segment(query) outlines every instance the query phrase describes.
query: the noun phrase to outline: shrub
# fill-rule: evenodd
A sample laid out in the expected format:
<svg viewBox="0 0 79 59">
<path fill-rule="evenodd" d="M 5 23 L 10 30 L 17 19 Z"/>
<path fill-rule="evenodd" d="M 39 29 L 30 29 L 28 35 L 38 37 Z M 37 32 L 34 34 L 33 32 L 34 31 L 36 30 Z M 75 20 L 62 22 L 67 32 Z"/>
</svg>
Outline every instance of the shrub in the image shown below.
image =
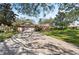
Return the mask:
<svg viewBox="0 0 79 59">
<path fill-rule="evenodd" d="M 35 31 L 42 31 L 42 27 L 41 27 L 37 25 L 35 27 Z"/>
<path fill-rule="evenodd" d="M 17 33 L 15 32 L 2 32 L 4 33 L 0 33 L 0 42 L 4 41 L 5 39 L 10 38 L 15 34 Z"/>
<path fill-rule="evenodd" d="M 53 27 L 49 27 L 50 32 L 51 31 L 55 29 Z"/>
</svg>

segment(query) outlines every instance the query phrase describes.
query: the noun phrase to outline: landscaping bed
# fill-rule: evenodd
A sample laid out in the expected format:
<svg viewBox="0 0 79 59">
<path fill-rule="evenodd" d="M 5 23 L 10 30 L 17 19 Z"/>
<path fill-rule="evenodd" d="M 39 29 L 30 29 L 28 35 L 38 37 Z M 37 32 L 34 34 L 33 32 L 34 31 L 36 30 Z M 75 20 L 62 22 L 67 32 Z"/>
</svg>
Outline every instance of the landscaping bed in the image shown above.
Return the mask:
<svg viewBox="0 0 79 59">
<path fill-rule="evenodd" d="M 0 42 L 3 42 L 5 39 L 10 38 L 15 34 L 18 32 L 3 32 L 1 33 L 0 34 Z"/>
</svg>

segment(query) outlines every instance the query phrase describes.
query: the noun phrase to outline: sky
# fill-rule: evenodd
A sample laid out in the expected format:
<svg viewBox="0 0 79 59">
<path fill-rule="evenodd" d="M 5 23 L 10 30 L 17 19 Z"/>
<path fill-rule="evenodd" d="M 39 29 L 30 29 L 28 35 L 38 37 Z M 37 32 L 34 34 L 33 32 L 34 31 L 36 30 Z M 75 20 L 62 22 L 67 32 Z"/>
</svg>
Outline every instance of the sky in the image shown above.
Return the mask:
<svg viewBox="0 0 79 59">
<path fill-rule="evenodd" d="M 14 13 L 19 15 L 18 18 L 23 18 L 23 17 L 27 19 L 32 19 L 32 20 L 36 22 L 34 23 L 38 23 L 38 22 L 40 18 L 45 19 L 54 18 L 58 12 L 58 5 L 55 5 L 55 8 L 53 12 L 51 12 L 44 17 L 43 16 L 42 12 L 39 17 L 35 18 L 37 17 L 27 16 L 29 15 L 25 15 L 18 13 L 14 8 L 13 11 L 16 12 Z"/>
<path fill-rule="evenodd" d="M 0 3 L 65 3 L 63 2 L 68 3 L 78 3 L 79 1 L 79 0 L 0 0 Z"/>
</svg>

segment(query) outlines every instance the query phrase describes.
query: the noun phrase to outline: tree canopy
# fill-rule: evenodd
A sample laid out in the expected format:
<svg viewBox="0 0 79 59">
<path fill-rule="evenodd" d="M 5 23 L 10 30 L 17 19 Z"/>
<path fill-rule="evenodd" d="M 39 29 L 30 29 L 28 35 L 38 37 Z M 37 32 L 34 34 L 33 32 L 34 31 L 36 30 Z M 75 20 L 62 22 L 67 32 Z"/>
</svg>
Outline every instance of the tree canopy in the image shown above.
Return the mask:
<svg viewBox="0 0 79 59">
<path fill-rule="evenodd" d="M 46 3 L 19 3 L 17 4 L 13 4 L 13 7 L 17 10 L 18 10 L 19 13 L 26 14 L 30 16 L 34 16 L 37 17 L 42 11 L 43 15 L 44 16 L 51 11 L 55 10 L 54 9 L 54 4 Z"/>
<path fill-rule="evenodd" d="M 16 13 L 15 15 L 14 11 L 12 11 L 11 4 L 9 3 L 3 3 L 1 4 L 0 5 L 0 24 L 8 25 L 8 26 L 12 25 L 12 22 L 14 22 L 16 17 Z"/>
<path fill-rule="evenodd" d="M 77 20 L 78 20 L 79 16 L 79 4 L 77 3 L 61 3 L 63 4 L 58 4 L 59 6 L 58 13 L 55 18 L 53 24 L 54 22 L 55 26 L 59 26 L 61 29 L 61 27 L 65 28 L 66 27 L 71 23 Z"/>
</svg>

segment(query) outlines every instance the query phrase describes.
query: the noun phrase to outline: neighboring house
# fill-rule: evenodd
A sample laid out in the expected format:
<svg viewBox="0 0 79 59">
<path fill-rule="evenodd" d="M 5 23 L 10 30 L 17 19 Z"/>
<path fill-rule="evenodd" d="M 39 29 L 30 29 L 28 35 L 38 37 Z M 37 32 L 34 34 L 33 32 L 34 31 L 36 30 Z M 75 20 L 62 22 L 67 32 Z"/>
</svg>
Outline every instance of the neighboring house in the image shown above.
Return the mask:
<svg viewBox="0 0 79 59">
<path fill-rule="evenodd" d="M 62 26 L 57 25 L 54 23 L 52 23 L 51 26 L 55 28 L 61 28 Z"/>
<path fill-rule="evenodd" d="M 76 28 L 74 27 L 79 28 L 79 21 L 75 21 L 71 23 L 70 23 L 68 27 L 71 28 Z M 56 23 L 52 23 L 52 26 L 57 28 L 61 28 L 61 26 L 57 25 L 54 24 Z"/>
<path fill-rule="evenodd" d="M 50 24 L 48 23 L 44 24 L 40 24 L 40 28 L 41 26 L 43 30 L 48 30 L 50 26 Z"/>
<path fill-rule="evenodd" d="M 45 24 L 40 24 L 40 26 L 42 26 L 46 27 L 51 26 L 47 23 Z"/>
<path fill-rule="evenodd" d="M 67 27 L 74 27 L 78 28 L 79 26 L 79 21 L 75 21 L 72 23 L 69 23 L 71 24 Z"/>
</svg>

